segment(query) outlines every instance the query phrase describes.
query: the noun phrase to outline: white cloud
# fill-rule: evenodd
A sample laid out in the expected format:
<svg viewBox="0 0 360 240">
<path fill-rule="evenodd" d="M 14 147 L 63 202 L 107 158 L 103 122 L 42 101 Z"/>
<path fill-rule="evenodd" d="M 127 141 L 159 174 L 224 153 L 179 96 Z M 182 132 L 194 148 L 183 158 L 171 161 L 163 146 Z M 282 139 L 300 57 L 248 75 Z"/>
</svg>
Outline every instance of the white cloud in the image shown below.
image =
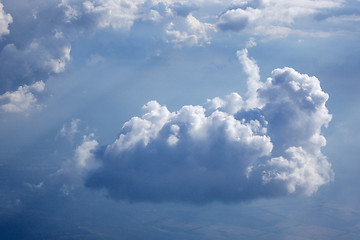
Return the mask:
<svg viewBox="0 0 360 240">
<path fill-rule="evenodd" d="M 64 71 L 67 63 L 70 61 L 71 57 L 70 56 L 71 48 L 70 46 L 66 46 L 57 50 L 59 50 L 59 56 L 56 58 L 52 58 L 50 57 L 44 64 L 50 71 L 56 73 L 60 73 Z"/>
<path fill-rule="evenodd" d="M 4 11 L 3 7 L 4 7 L 2 3 L 0 1 L 0 38 L 4 35 L 9 34 L 10 32 L 8 28 L 9 24 L 13 22 L 12 16 Z"/>
<path fill-rule="evenodd" d="M 75 20 L 79 19 L 81 13 L 72 6 L 70 5 L 68 0 L 61 0 L 61 1 L 58 5 L 58 7 L 63 7 L 65 8 L 64 15 L 65 15 L 65 19 L 64 19 L 66 23 L 70 23 Z"/>
<path fill-rule="evenodd" d="M 317 191 L 320 186 L 330 181 L 332 177 L 332 173 L 331 166 L 324 156 L 320 155 L 318 156 L 310 154 L 301 147 L 291 147 L 285 151 L 285 157 L 281 156 L 282 157 L 273 158 L 267 162 L 267 165 L 271 167 L 271 170 L 266 171 L 262 178 L 266 184 L 270 181 L 278 181 L 285 182 L 289 193 L 293 193 L 298 190 L 301 189 L 305 194 L 310 195 Z"/>
<path fill-rule="evenodd" d="M 41 109 L 41 105 L 37 104 L 38 101 L 35 94 L 41 93 L 45 89 L 45 85 L 43 81 L 39 81 L 29 86 L 28 85 L 20 86 L 16 91 L 10 92 L 6 92 L 0 96 L 0 109 L 4 112 L 24 112 L 30 110 L 34 108 Z"/>
<path fill-rule="evenodd" d="M 328 9 L 341 7 L 343 1 L 319 1 L 315 0 L 299 1 L 287 1 L 263 0 L 261 1 L 254 1 L 244 2 L 236 7 L 231 8 L 219 16 L 219 18 L 217 26 L 222 30 L 227 31 L 225 30 L 239 31 L 243 30 L 253 35 L 267 36 L 273 38 L 281 38 L 285 37 L 295 29 L 294 26 L 297 20 L 301 20 L 313 16 L 323 10 Z"/>
<path fill-rule="evenodd" d="M 211 24 L 201 22 L 190 13 L 183 21 L 182 17 L 178 22 L 174 23 L 172 22 L 170 23 L 166 32 L 167 35 L 172 38 L 172 42 L 177 46 L 188 45 L 192 46 L 193 45 L 199 45 L 201 46 L 205 44 L 210 44 L 211 40 L 209 35 L 217 31 L 216 30 L 215 26 Z"/>
<path fill-rule="evenodd" d="M 307 194 L 311 194 L 317 191 L 318 187 L 330 181 L 333 176 L 331 166 L 321 152 L 321 148 L 326 145 L 326 140 L 321 134 L 321 128 L 326 127 L 332 118 L 325 105 L 329 95 L 322 91 L 318 79 L 305 74 L 301 74 L 290 68 L 284 68 L 282 69 L 275 69 L 272 73 L 272 77 L 268 79 L 264 86 L 258 90 L 260 101 L 263 105 L 262 110 L 265 118 L 269 123 L 268 132 L 274 144 L 274 152 L 282 153 L 278 157 L 274 157 L 267 161 L 269 168 L 263 176 L 264 182 L 273 181 L 279 181 L 284 183 L 289 193 L 299 191 Z"/>
<path fill-rule="evenodd" d="M 243 29 L 248 25 L 250 16 L 255 16 L 255 13 L 259 14 L 260 10 L 254 10 L 253 13 L 249 13 L 245 10 L 244 10 L 240 8 L 236 9 L 232 9 L 225 12 L 225 13 L 220 16 L 218 23 L 218 27 L 222 30 L 226 31 L 227 30 L 239 31 Z"/>
<path fill-rule="evenodd" d="M 247 95 L 248 97 L 246 102 L 248 110 L 249 109 L 254 108 L 254 107 L 259 106 L 258 99 L 258 92 L 257 94 L 258 89 L 262 87 L 263 84 L 264 83 L 260 82 L 260 71 L 258 65 L 257 65 L 255 60 L 253 59 L 248 58 L 248 51 L 245 47 L 245 49 L 237 51 L 237 56 L 240 62 L 243 67 L 244 72 L 248 75 L 247 85 L 248 87 Z"/>
<path fill-rule="evenodd" d="M 90 134 L 89 136 L 85 136 L 84 135 L 82 144 L 76 148 L 75 153 L 74 159 L 76 168 L 81 172 L 81 171 L 90 170 L 95 168 L 99 165 L 94 161 L 95 157 L 94 154 L 94 150 L 97 148 L 98 144 L 97 140 L 94 139 L 94 134 Z"/>
<path fill-rule="evenodd" d="M 238 52 L 239 59 L 249 77 L 248 84 L 249 89 L 247 99 L 243 100 L 239 94 L 232 93 L 224 98 L 217 97 L 209 100 L 202 106 L 184 106 L 178 111 L 172 112 L 155 101 L 151 101 L 144 106 L 142 116 L 133 118 L 124 124 L 119 137 L 112 143 L 100 149 L 95 142 L 85 149 L 85 156 L 76 159 L 90 159 L 100 165 L 85 176 L 85 186 L 96 189 L 105 188 L 111 197 L 133 201 L 182 201 L 194 203 L 204 203 L 212 201 L 241 201 L 262 197 L 273 197 L 291 194 L 312 194 L 322 185 L 331 181 L 333 174 L 331 167 L 320 149 L 327 143 L 321 132 L 321 128 L 326 127 L 331 119 L 325 104 L 329 96 L 321 90 L 319 79 L 297 72 L 291 68 L 275 69 L 265 83 L 260 82 L 259 70 L 254 60 L 248 58 L 246 49 Z M 89 148 L 94 152 L 89 158 Z"/>
<path fill-rule="evenodd" d="M 70 54 L 71 48 L 66 40 L 58 36 L 60 34 L 55 34 L 48 38 L 34 39 L 22 48 L 18 48 L 13 44 L 7 44 L 2 50 L 0 54 L 0 61 L 3 63 L 0 67 L 1 72 L 0 73 L 4 87 L 8 89 L 13 89 L 18 84 L 27 83 L 33 81 L 33 79 L 46 78 L 51 74 L 56 74 L 64 71 L 67 64 L 71 59 Z"/>
<path fill-rule="evenodd" d="M 166 30 L 176 45 L 202 45 L 210 42 L 210 34 L 216 30 L 213 25 L 201 22 L 191 15 L 193 9 L 191 1 L 183 1 L 179 4 L 183 7 L 182 11 L 189 12 L 190 14 L 185 18 L 175 13 L 176 2 L 164 0 L 154 1 L 136 0 L 89 0 L 85 1 L 75 0 L 61 0 L 37 1 L 30 3 L 15 0 L 6 2 L 6 14 L 3 9 L 4 5 L 0 3 L 0 37 L 5 34 L 9 34 L 8 26 L 14 17 L 12 33 L 3 44 L 0 54 L 1 65 L 0 70 L 1 91 L 13 91 L 19 86 L 33 82 L 40 79 L 46 80 L 50 75 L 64 72 L 71 59 L 71 41 L 83 34 L 92 34 L 98 29 L 111 27 L 115 30 L 130 30 L 136 21 L 155 21 L 158 27 L 162 28 L 172 22 L 176 23 L 174 27 Z M 103 60 L 98 57 L 87 62 L 91 65 Z M 207 4 L 200 1 L 195 4 Z"/>
<path fill-rule="evenodd" d="M 3 10 L 4 6 L 0 2 L 0 35 L 9 34 L 8 24 L 12 23 L 12 32 L 0 53 L 0 71 L 1 91 L 14 91 L 18 87 L 42 79 L 46 81 L 49 75 L 64 72 L 71 59 L 71 41 L 83 34 L 92 33 L 100 28 L 110 28 L 128 30 L 137 22 L 148 21 L 154 21 L 156 26 L 165 30 L 165 39 L 178 47 L 185 46 L 203 46 L 211 43 L 213 36 L 218 29 L 236 31 L 241 30 L 252 35 L 266 36 L 270 38 L 281 37 L 286 37 L 289 33 L 329 36 L 325 33 L 317 32 L 308 33 L 300 27 L 295 28 L 298 19 L 305 19 L 326 9 L 342 7 L 342 1 L 316 1 L 310 0 L 302 1 L 193 1 L 146 0 L 89 0 L 85 1 L 73 0 L 67 0 L 37 1 L 31 4 L 15 0 L 6 2 L 6 14 Z M 212 9 L 217 9 L 221 10 L 232 7 L 217 17 Z M 103 60 L 99 58 L 89 59 L 89 65 Z M 47 21 L 51 15 L 52 22 Z M 357 20 L 356 15 L 350 19 Z"/>
<path fill-rule="evenodd" d="M 110 26 L 114 28 L 130 29 L 133 24 L 135 20 L 139 18 L 139 11 L 140 5 L 144 4 L 145 0 L 120 0 L 122 1 L 114 0 L 98 0 L 94 1 L 85 1 L 83 4 L 85 8 L 88 13 L 95 13 L 100 15 L 100 19 L 98 23 L 100 27 L 108 27 Z"/>
<path fill-rule="evenodd" d="M 66 66 L 71 59 L 70 55 L 71 47 L 68 37 L 74 39 L 75 35 L 82 32 L 85 21 L 80 25 L 78 21 L 82 16 L 82 10 L 76 6 L 72 0 L 65 0 L 33 1 L 30 3 L 17 0 L 11 1 L 4 1 L 5 8 L 7 12 L 11 13 L 13 21 L 10 35 L 4 40 L 0 55 L 0 60 L 2 64 L 0 66 L 1 91 L 12 91 L 22 85 L 31 83 L 40 79 L 46 81 L 49 75 L 56 74 L 65 71 Z"/>
</svg>

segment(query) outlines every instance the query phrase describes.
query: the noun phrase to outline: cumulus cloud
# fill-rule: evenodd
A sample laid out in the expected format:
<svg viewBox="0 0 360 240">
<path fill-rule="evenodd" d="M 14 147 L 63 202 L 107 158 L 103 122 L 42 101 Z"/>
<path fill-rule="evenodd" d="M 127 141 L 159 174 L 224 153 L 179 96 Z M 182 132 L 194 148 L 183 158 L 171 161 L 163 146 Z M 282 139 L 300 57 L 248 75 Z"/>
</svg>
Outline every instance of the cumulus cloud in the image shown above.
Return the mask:
<svg viewBox="0 0 360 240">
<path fill-rule="evenodd" d="M 36 95 L 44 91 L 45 85 L 43 81 L 39 81 L 29 86 L 28 85 L 20 86 L 16 91 L 10 92 L 6 92 L 0 96 L 0 110 L 4 112 L 24 112 L 33 109 L 41 109 L 41 105 L 37 103 L 38 101 Z"/>
<path fill-rule="evenodd" d="M 172 40 L 171 40 L 176 46 L 189 45 L 199 45 L 201 46 L 205 44 L 210 44 L 211 41 L 210 34 L 217 31 L 214 25 L 209 23 L 205 23 L 201 22 L 190 13 L 185 19 L 181 19 L 175 23 L 171 22 L 168 26 L 166 33 Z"/>
<path fill-rule="evenodd" d="M 75 165 L 77 169 L 80 173 L 86 170 L 90 170 L 95 168 L 99 165 L 97 164 L 99 163 L 95 162 L 94 151 L 98 146 L 98 141 L 94 138 L 94 134 L 89 134 L 88 136 L 84 136 L 83 139 L 82 144 L 76 148 L 75 152 L 74 161 Z"/>
<path fill-rule="evenodd" d="M 12 89 L 16 86 L 23 83 L 28 83 L 39 78 L 46 78 L 49 74 L 64 72 L 66 65 L 70 60 L 70 53 L 71 49 L 70 45 L 66 44 L 66 41 L 62 39 L 58 39 L 54 37 L 51 42 L 50 39 L 35 39 L 24 48 L 18 48 L 13 44 L 7 44 L 2 50 L 0 54 L 0 60 L 3 64 L 0 66 L 1 86 L 2 89 Z"/>
<path fill-rule="evenodd" d="M 243 29 L 248 25 L 249 21 L 249 17 L 246 11 L 240 8 L 238 9 L 232 9 L 227 11 L 219 17 L 218 28 L 219 28 L 224 31 L 229 30 L 235 31 L 239 31 Z"/>
<path fill-rule="evenodd" d="M 77 162 L 85 169 L 88 165 L 91 170 L 85 172 L 85 186 L 94 189 L 106 189 L 110 197 L 121 200 L 138 201 L 178 201 L 199 204 L 215 201 L 232 202 L 250 200 L 255 198 L 285 196 L 291 194 L 312 194 L 322 185 L 331 181 L 333 174 L 330 164 L 321 152 L 321 148 L 327 143 L 320 130 L 330 122 L 331 117 L 325 104 L 329 96 L 321 89 L 319 79 L 301 74 L 290 68 L 276 69 L 272 72 L 272 76 L 260 84 L 256 62 L 248 58 L 246 49 L 238 52 L 239 59 L 248 75 L 249 95 L 244 101 L 238 93 L 232 93 L 223 98 L 208 99 L 203 106 L 183 106 L 180 110 L 173 112 L 153 100 L 144 105 L 142 116 L 134 117 L 123 125 L 120 135 L 113 143 L 101 148 L 95 140 L 85 140 L 78 149 Z M 94 161 L 98 166 L 94 167 Z"/>
<path fill-rule="evenodd" d="M 128 0 L 124 0 L 120 1 L 114 0 L 98 0 L 94 1 L 86 1 L 83 3 L 88 13 L 92 13 L 99 14 L 100 18 L 98 24 L 101 27 L 108 27 L 129 29 L 133 25 L 134 21 L 138 18 L 139 9 L 139 5 L 143 4 L 145 0 L 134 0 L 136 1 Z"/>
<path fill-rule="evenodd" d="M 9 34 L 10 32 L 8 28 L 9 24 L 13 22 L 12 17 L 12 16 L 4 11 L 3 7 L 4 7 L 2 3 L 0 1 L 0 38 L 4 35 Z"/>
<path fill-rule="evenodd" d="M 315 15 L 323 10 L 341 7 L 342 1 L 327 0 L 321 1 L 310 0 L 304 1 L 287 1 L 263 0 L 261 1 L 242 1 L 236 5 L 233 6 L 219 16 L 217 25 L 219 29 L 225 31 L 229 30 L 234 31 L 239 31 L 243 30 L 249 32 L 250 34 L 280 38 L 285 37 L 294 29 L 294 25 L 298 19 L 302 19 Z"/>
<path fill-rule="evenodd" d="M 51 75 L 63 72 L 71 59 L 71 42 L 82 34 L 91 34 L 99 29 L 111 27 L 115 30 L 129 30 L 136 22 L 149 21 L 158 22 L 160 28 L 165 28 L 167 35 L 175 45 L 202 45 L 210 42 L 209 34 L 216 30 L 213 25 L 201 22 L 190 13 L 197 7 L 190 1 L 175 2 L 166 0 L 154 0 L 150 1 L 140 0 L 89 0 L 85 1 L 75 0 L 62 0 L 34 1 L 30 3 L 18 0 L 5 0 L 0 5 L 0 37 L 6 34 L 10 34 L 2 43 L 2 48 L 0 52 L 0 93 L 7 91 L 13 91 L 25 84 L 30 84 L 41 79 L 45 81 Z M 97 57 L 89 61 L 90 65 L 95 64 L 103 59 Z M 8 26 L 11 22 L 11 34 Z"/>
<path fill-rule="evenodd" d="M 325 0 L 317 1 L 312 0 L 302 1 L 275 1 L 271 0 L 253 1 L 187 1 L 153 0 L 149 1 L 141 0 L 132 1 L 128 0 L 89 0 L 85 1 L 75 0 L 57 0 L 25 2 L 18 0 L 4 0 L 0 5 L 0 37 L 8 33 L 8 37 L 3 39 L 0 55 L 0 93 L 7 91 L 13 91 L 25 84 L 30 84 L 41 79 L 45 81 L 51 75 L 65 71 L 71 59 L 71 42 L 82 34 L 90 34 L 102 28 L 112 28 L 116 30 L 131 30 L 132 26 L 138 22 L 147 21 L 157 22 L 156 26 L 164 30 L 165 38 L 176 46 L 203 46 L 210 43 L 214 34 L 218 29 L 236 31 L 244 30 L 252 35 L 258 35 L 274 37 L 285 37 L 291 32 L 304 33 L 293 28 L 297 19 L 318 14 L 323 10 L 341 6 L 342 1 Z M 227 9 L 217 17 L 211 10 L 207 14 L 207 9 Z M 89 64 L 95 64 L 103 59 L 95 57 Z M 195 11 L 202 12 L 195 15 Z"/>
<path fill-rule="evenodd" d="M 14 21 L 11 25 L 11 33 L 3 42 L 0 57 L 1 64 L 0 69 L 0 92 L 12 91 L 25 84 L 29 84 L 40 79 L 46 81 L 49 76 L 53 74 L 57 74 L 65 71 L 67 65 L 71 59 L 70 53 L 71 47 L 69 36 L 72 36 L 75 28 L 81 31 L 80 25 L 70 23 L 70 18 L 72 22 L 76 18 L 69 13 L 69 8 L 66 8 L 67 1 L 63 0 L 59 5 L 59 1 L 36 1 L 31 4 L 17 1 L 4 1 L 7 10 L 12 16 Z"/>
</svg>

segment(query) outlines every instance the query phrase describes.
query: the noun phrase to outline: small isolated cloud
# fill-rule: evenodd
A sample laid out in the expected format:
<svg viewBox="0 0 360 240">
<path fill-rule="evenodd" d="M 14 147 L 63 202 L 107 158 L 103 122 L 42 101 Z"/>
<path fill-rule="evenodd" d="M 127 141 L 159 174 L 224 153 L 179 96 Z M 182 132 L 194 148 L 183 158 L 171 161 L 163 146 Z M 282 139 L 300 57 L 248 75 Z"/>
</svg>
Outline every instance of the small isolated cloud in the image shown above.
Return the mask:
<svg viewBox="0 0 360 240">
<path fill-rule="evenodd" d="M 4 1 L 6 11 L 10 13 L 12 17 L 11 30 L 8 37 L 3 40 L 3 44 L 0 53 L 0 59 L 1 63 L 0 70 L 0 93 L 7 91 L 13 91 L 24 84 L 28 84 L 41 79 L 46 82 L 50 75 L 60 73 L 64 71 L 71 58 L 70 54 L 71 50 L 71 46 L 70 41 L 82 32 L 84 32 L 84 28 L 91 29 L 90 25 L 91 21 L 75 22 L 80 20 L 83 9 L 78 8 L 69 4 L 76 2 L 67 0 L 57 1 L 35 1 L 29 2 L 17 0 Z M 5 25 L 1 23 L 5 19 L 0 17 L 0 29 Z M 88 22 L 88 26 L 84 24 Z"/>
<path fill-rule="evenodd" d="M 249 77 L 248 81 L 249 89 L 247 98 L 243 99 L 238 93 L 232 93 L 223 98 L 208 99 L 204 105 L 186 105 L 174 113 L 154 100 L 144 105 L 142 115 L 131 119 L 123 125 L 120 135 L 114 142 L 101 148 L 93 137 L 85 137 L 83 142 L 76 150 L 75 158 L 77 166 L 84 170 L 85 185 L 92 189 L 105 189 L 112 198 L 131 201 L 150 201 L 154 202 L 173 201 L 201 204 L 214 201 L 237 202 L 259 198 L 285 196 L 291 194 L 313 194 L 322 185 L 331 181 L 333 174 L 330 164 L 321 152 L 321 148 L 327 143 L 321 132 L 322 127 L 326 127 L 332 118 L 325 105 L 329 95 L 321 90 L 319 79 L 301 74 L 290 68 L 275 69 L 266 82 L 260 82 L 259 69 L 254 60 L 248 58 L 246 49 L 238 51 L 238 57 Z"/>
<path fill-rule="evenodd" d="M 205 44 L 210 44 L 211 40 L 210 34 L 216 32 L 215 26 L 209 23 L 205 23 L 201 22 L 190 13 L 186 18 L 180 18 L 177 23 L 171 22 L 168 26 L 166 33 L 170 38 L 172 42 L 176 46 L 188 45 L 190 46 L 195 45 L 199 45 L 201 46 Z"/>
<path fill-rule="evenodd" d="M 75 135 L 75 134 L 79 132 L 78 128 L 81 121 L 80 119 L 72 119 L 72 120 L 69 126 L 68 126 L 64 124 L 63 125 L 61 129 L 59 135 L 67 138 L 72 141 Z"/>
<path fill-rule="evenodd" d="M 39 81 L 29 86 L 28 85 L 20 86 L 16 91 L 10 92 L 6 92 L 0 96 L 0 110 L 4 112 L 25 112 L 32 109 L 41 109 L 41 105 L 37 103 L 38 101 L 36 95 L 44 91 L 45 87 L 45 83 L 43 81 Z"/>
<path fill-rule="evenodd" d="M 249 48 L 255 47 L 257 44 L 254 38 L 250 38 L 248 42 L 247 41 L 246 46 L 247 50 Z"/>
<path fill-rule="evenodd" d="M 2 3 L 0 1 L 0 40 L 2 36 L 10 33 L 9 28 L 8 29 L 9 24 L 13 22 L 12 16 L 4 11 L 3 7 L 4 7 Z"/>
</svg>

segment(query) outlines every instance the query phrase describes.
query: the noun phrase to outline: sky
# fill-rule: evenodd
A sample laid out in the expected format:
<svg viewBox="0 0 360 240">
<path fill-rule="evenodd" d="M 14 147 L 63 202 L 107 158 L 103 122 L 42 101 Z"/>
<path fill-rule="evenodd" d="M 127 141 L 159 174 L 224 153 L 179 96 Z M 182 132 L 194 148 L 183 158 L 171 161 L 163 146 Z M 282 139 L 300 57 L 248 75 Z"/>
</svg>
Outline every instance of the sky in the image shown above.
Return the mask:
<svg viewBox="0 0 360 240">
<path fill-rule="evenodd" d="M 301 1 L 265 0 L 180 0 L 32 0 L 0 0 L 0 239 L 155 239 L 195 239 L 199 240 L 230 239 L 310 240 L 355 239 L 360 238 L 360 196 L 359 183 L 360 101 L 360 0 L 305 0 Z"/>
</svg>

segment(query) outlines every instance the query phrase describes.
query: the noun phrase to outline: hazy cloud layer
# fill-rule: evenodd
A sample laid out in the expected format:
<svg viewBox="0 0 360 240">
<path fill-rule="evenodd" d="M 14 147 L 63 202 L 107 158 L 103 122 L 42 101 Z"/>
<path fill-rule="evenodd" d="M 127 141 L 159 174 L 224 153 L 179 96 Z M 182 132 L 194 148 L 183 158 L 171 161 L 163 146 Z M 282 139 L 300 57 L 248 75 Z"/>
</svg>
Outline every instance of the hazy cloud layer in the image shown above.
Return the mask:
<svg viewBox="0 0 360 240">
<path fill-rule="evenodd" d="M 246 49 L 237 52 L 248 78 L 249 93 L 244 101 L 238 93 L 232 93 L 224 98 L 209 99 L 203 106 L 184 106 L 178 111 L 172 112 L 155 101 L 151 101 L 144 105 L 142 117 L 134 117 L 123 125 L 119 138 L 111 144 L 99 148 L 96 139 L 85 139 L 83 144 L 78 148 L 75 160 L 85 171 L 85 184 L 91 189 L 106 189 L 112 198 L 134 201 L 181 201 L 200 204 L 213 201 L 234 202 L 263 197 L 273 197 L 291 194 L 312 194 L 322 185 L 329 182 L 333 175 L 330 165 L 320 151 L 327 142 L 321 134 L 321 128 L 329 123 L 331 119 L 325 104 L 329 96 L 321 90 L 319 79 L 297 72 L 291 68 L 275 69 L 266 82 L 260 82 L 259 69 L 254 60 L 248 58 Z M 94 162 L 100 165 L 94 168 Z"/>
</svg>

